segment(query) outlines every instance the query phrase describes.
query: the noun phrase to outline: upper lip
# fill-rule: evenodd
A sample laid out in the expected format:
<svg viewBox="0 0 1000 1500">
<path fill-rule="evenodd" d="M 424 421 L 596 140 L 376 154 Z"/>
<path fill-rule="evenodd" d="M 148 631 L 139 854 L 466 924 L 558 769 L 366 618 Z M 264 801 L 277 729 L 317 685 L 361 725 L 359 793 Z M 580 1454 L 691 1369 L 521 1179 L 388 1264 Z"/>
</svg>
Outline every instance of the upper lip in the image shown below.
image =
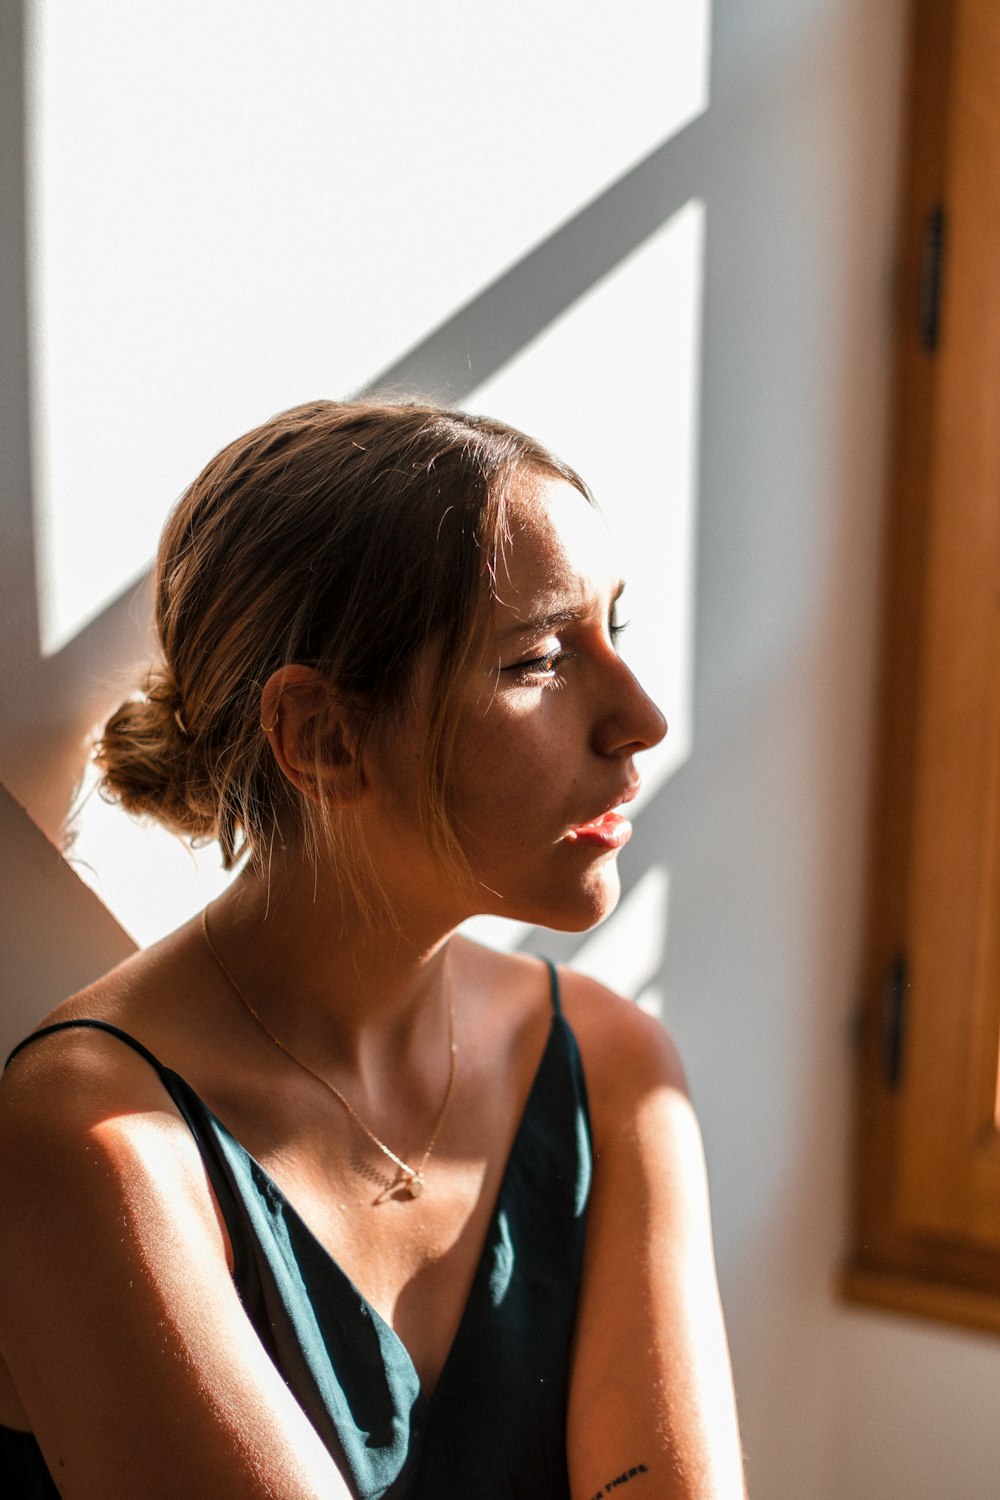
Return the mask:
<svg viewBox="0 0 1000 1500">
<path fill-rule="evenodd" d="M 641 784 L 641 780 L 637 777 L 623 789 L 619 790 L 612 800 L 606 803 L 601 809 L 573 826 L 578 827 L 584 827 L 590 824 L 595 823 L 613 811 L 633 801 L 638 794 Z"/>
</svg>

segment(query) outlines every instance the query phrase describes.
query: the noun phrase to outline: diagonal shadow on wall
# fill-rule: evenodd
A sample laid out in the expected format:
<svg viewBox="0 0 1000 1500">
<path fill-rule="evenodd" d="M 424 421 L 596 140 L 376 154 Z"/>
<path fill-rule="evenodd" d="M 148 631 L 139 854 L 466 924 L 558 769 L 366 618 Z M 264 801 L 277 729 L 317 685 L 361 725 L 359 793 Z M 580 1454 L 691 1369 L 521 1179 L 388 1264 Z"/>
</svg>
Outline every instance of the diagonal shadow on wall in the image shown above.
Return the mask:
<svg viewBox="0 0 1000 1500">
<path fill-rule="evenodd" d="M 490 378 L 662 226 L 698 191 L 699 118 L 662 144 L 510 268 L 370 383 L 367 389 L 423 393 L 458 404 Z"/>
<path fill-rule="evenodd" d="M 7 710 L 0 750 L 0 775 L 50 837 L 57 839 L 85 758 L 85 737 L 99 708 L 131 683 L 136 665 L 149 655 L 149 579 L 129 587 L 58 652 L 43 658 L 39 645 L 30 437 L 31 417 L 28 303 L 30 283 L 26 241 L 24 36 L 22 8 L 15 4 L 2 9 L 0 40 L 6 74 L 0 140 L 5 236 L 5 271 L 0 291 L 0 312 L 12 334 L 2 366 L 7 393 L 0 432 L 7 458 L 3 477 L 0 585 L 6 622 L 0 643 L 0 687 Z M 460 404 L 653 234 L 697 191 L 699 118 L 654 150 L 368 384 L 364 390 L 427 395 Z"/>
</svg>

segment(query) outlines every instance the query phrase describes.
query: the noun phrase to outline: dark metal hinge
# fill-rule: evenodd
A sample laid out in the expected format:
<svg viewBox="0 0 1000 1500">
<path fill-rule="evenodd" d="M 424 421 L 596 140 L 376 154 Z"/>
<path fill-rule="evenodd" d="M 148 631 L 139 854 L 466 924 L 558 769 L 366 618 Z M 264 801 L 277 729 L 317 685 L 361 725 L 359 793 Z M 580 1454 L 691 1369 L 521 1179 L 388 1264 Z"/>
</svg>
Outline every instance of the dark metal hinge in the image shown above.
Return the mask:
<svg viewBox="0 0 1000 1500">
<path fill-rule="evenodd" d="M 883 988 L 881 1020 L 881 1051 L 884 1083 L 889 1090 L 897 1090 L 902 1078 L 906 1014 L 906 1000 L 908 985 L 908 974 L 905 954 L 897 953 L 890 961 L 887 967 Z"/>
<path fill-rule="evenodd" d="M 928 212 L 924 225 L 920 270 L 918 328 L 921 347 L 930 354 L 938 348 L 946 221 L 943 207 L 937 205 Z"/>
</svg>

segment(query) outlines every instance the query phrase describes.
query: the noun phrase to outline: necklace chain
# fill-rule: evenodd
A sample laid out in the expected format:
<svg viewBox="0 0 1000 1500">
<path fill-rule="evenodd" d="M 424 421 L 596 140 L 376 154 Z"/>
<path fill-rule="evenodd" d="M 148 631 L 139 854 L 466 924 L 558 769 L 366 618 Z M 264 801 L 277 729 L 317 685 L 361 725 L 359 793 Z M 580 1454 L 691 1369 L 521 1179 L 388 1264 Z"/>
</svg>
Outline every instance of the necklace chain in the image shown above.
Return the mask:
<svg viewBox="0 0 1000 1500">
<path fill-rule="evenodd" d="M 372 1130 L 343 1093 L 325 1077 L 296 1055 L 269 1027 L 249 1001 L 217 951 L 209 933 L 206 907 L 201 914 L 201 930 L 209 953 L 248 1014 L 273 1045 L 337 1099 L 348 1115 L 378 1149 L 398 1170 L 397 1184 L 413 1198 L 418 1197 L 425 1187 L 424 1171 L 433 1151 L 450 1104 L 456 1075 L 457 1045 L 455 1035 L 453 999 L 449 968 L 447 990 L 449 1041 L 449 1075 L 444 1097 L 429 1140 L 417 1166 L 413 1166 L 397 1154 Z"/>
</svg>

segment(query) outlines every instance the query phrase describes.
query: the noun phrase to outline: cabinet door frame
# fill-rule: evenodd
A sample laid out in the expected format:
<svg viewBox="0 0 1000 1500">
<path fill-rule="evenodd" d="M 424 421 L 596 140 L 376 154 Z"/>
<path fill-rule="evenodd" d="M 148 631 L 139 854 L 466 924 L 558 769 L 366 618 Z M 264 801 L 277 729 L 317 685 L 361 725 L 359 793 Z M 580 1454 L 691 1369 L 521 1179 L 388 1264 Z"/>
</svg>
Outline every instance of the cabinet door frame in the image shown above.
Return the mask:
<svg viewBox="0 0 1000 1500">
<path fill-rule="evenodd" d="M 842 1283 L 848 1297 L 1000 1331 L 1000 1138 L 997 1097 L 1000 1050 L 1000 9 L 988 0 L 913 0 L 899 239 L 891 472 L 885 543 L 883 632 L 873 804 L 869 915 L 861 1010 L 853 1244 Z"/>
</svg>

